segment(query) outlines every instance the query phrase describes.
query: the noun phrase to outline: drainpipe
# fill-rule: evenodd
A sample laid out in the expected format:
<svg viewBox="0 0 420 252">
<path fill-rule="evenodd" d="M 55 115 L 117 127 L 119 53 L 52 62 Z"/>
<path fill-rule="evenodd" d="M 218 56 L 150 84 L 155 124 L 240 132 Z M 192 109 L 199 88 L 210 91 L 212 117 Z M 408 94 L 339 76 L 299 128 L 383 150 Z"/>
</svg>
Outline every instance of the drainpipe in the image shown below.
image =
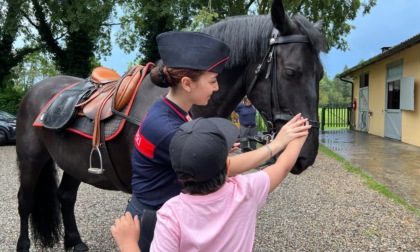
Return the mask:
<svg viewBox="0 0 420 252">
<path fill-rule="evenodd" d="M 353 102 L 354 98 L 354 82 L 347 80 L 340 76 L 340 78 L 339 79 L 344 82 L 352 84 L 351 85 L 351 102 Z M 354 125 L 351 124 L 355 123 L 355 119 L 353 115 L 353 119 L 354 121 L 350 123 L 351 129 L 354 129 Z M 355 112 L 351 112 L 354 114 L 355 116 Z"/>
</svg>

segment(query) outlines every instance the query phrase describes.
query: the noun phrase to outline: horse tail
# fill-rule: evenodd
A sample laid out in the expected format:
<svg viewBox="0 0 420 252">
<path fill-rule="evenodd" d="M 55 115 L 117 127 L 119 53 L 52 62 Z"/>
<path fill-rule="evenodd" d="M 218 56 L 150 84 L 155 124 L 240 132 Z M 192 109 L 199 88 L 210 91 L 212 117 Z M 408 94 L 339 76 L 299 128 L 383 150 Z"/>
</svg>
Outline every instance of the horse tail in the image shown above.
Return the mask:
<svg viewBox="0 0 420 252">
<path fill-rule="evenodd" d="M 35 189 L 34 196 L 34 202 L 32 214 L 32 228 L 35 240 L 40 241 L 44 247 L 52 247 L 58 242 L 60 237 L 61 217 L 60 206 L 57 194 L 58 185 L 57 176 L 57 172 L 54 161 L 51 159 L 47 161 L 39 176 L 38 182 Z"/>
</svg>

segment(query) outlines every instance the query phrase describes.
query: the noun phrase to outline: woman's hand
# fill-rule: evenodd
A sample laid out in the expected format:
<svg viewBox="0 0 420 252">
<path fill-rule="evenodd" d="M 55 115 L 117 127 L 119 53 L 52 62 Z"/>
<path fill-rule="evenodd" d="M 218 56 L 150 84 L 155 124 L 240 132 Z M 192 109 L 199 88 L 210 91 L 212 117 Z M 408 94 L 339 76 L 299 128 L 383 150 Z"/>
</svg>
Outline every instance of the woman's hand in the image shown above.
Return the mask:
<svg viewBox="0 0 420 252">
<path fill-rule="evenodd" d="M 281 149 L 283 149 L 293 140 L 301 137 L 306 136 L 309 134 L 309 130 L 312 126 L 308 123 L 308 119 L 301 116 L 301 112 L 292 119 L 282 127 L 280 131 L 277 135 L 273 141 L 274 142 L 281 145 Z"/>
</svg>

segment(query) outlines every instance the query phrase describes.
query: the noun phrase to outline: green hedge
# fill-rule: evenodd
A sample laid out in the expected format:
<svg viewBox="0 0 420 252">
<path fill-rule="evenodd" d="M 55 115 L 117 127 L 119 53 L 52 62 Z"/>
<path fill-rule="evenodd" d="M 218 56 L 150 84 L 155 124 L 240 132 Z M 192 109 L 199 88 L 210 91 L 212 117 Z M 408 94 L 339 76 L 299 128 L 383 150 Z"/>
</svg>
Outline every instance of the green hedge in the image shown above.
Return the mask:
<svg viewBox="0 0 420 252">
<path fill-rule="evenodd" d="M 2 110 L 8 112 L 12 114 L 17 114 L 20 102 L 25 94 L 25 92 L 19 91 L 12 87 L 7 87 L 1 91 L 0 94 L 0 110 Z"/>
</svg>

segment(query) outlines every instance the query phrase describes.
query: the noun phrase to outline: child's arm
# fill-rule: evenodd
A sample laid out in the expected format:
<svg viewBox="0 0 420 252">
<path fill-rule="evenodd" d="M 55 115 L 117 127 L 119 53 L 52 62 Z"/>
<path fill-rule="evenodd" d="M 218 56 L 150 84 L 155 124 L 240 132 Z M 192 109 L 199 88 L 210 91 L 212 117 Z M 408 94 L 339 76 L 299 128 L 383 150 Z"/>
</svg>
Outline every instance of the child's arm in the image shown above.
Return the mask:
<svg viewBox="0 0 420 252">
<path fill-rule="evenodd" d="M 296 138 L 289 143 L 286 148 L 276 161 L 276 163 L 264 169 L 265 172 L 269 175 L 270 179 L 270 188 L 269 192 L 271 193 L 284 179 L 289 173 L 292 168 L 296 162 L 302 147 L 306 140 L 308 134 L 308 130 L 306 130 L 304 136 Z M 306 121 L 304 126 L 308 126 L 310 124 Z"/>
<path fill-rule="evenodd" d="M 140 252 L 140 248 L 139 248 L 138 244 L 140 233 L 140 223 L 137 215 L 133 218 L 130 212 L 125 212 L 127 213 L 118 219 L 116 219 L 114 224 L 111 228 L 111 232 L 121 252 Z"/>
<path fill-rule="evenodd" d="M 302 118 L 300 113 L 294 117 L 294 118 L 284 125 L 273 141 L 265 146 L 252 151 L 230 157 L 230 165 L 228 171 L 228 176 L 233 176 L 255 168 L 257 167 L 278 153 L 286 147 L 289 143 L 289 142 L 298 137 L 302 137 L 303 135 L 307 134 L 307 131 L 310 127 L 310 125 L 305 125 L 306 119 Z"/>
</svg>

